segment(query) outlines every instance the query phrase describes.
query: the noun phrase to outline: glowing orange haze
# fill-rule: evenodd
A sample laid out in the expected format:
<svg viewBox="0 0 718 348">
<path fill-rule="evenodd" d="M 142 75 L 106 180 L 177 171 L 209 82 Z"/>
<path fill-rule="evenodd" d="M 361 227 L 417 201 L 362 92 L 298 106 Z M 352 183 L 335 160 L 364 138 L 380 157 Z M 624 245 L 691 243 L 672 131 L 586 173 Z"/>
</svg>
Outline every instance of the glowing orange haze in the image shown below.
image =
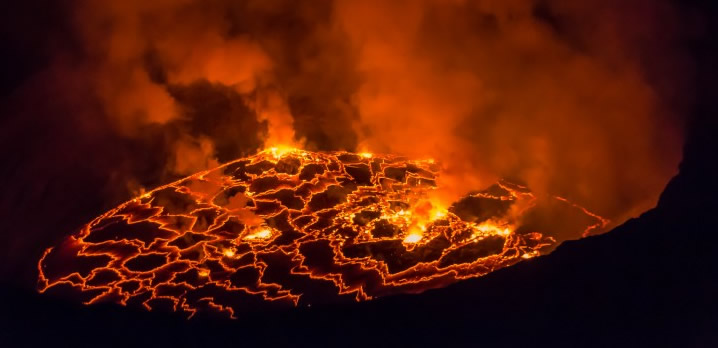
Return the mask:
<svg viewBox="0 0 718 348">
<path fill-rule="evenodd" d="M 189 85 L 199 80 L 231 87 L 267 127 L 247 136 L 261 136 L 266 146 L 284 145 L 312 149 L 363 151 L 406 155 L 415 158 L 434 158 L 444 166 L 438 199 L 448 203 L 472 189 L 485 187 L 504 176 L 526 182 L 536 193 L 549 192 L 571 198 L 617 223 L 652 206 L 668 179 L 676 172 L 680 154 L 680 130 L 660 98 L 659 90 L 649 83 L 636 42 L 651 39 L 669 27 L 658 25 L 670 17 L 663 2 L 629 1 L 642 18 L 619 13 L 609 1 L 554 1 L 550 7 L 551 16 L 538 14 L 539 4 L 533 1 L 417 1 L 341 0 L 319 4 L 299 4 L 289 1 L 246 1 L 239 4 L 229 1 L 86 1 L 74 12 L 87 50 L 98 58 L 85 68 L 107 113 L 121 131 L 131 137 L 146 125 L 186 117 L 170 91 L 172 86 Z M 216 165 L 214 138 L 188 133 L 175 141 L 171 172 L 187 175 Z M 312 116 L 306 118 L 297 105 L 306 105 Z M 255 149 L 237 149 L 238 153 L 250 153 Z M 345 127 L 357 137 L 349 140 Z"/>
</svg>

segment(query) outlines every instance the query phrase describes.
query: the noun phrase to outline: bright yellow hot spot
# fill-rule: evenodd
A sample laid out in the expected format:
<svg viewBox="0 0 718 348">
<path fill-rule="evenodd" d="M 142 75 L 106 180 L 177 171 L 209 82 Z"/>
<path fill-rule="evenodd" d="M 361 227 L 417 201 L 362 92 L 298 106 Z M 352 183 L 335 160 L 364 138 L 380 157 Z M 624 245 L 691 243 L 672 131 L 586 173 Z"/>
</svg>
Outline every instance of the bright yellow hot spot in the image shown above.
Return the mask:
<svg viewBox="0 0 718 348">
<path fill-rule="evenodd" d="M 275 159 L 279 159 L 285 155 L 291 153 L 293 153 L 299 151 L 298 149 L 290 146 L 282 145 L 278 145 L 266 149 L 265 151 L 269 152 Z"/>
<path fill-rule="evenodd" d="M 224 255 L 227 257 L 232 257 L 236 254 L 235 253 L 233 250 L 229 249 L 228 249 L 224 251 Z"/>
<path fill-rule="evenodd" d="M 406 243 L 416 243 L 422 239 L 423 235 L 420 233 L 413 232 L 413 233 L 408 234 L 403 241 Z"/>
<path fill-rule="evenodd" d="M 203 277 L 207 277 L 209 274 L 209 272 L 205 270 L 203 270 L 198 272 L 199 274 L 199 276 Z"/>
<path fill-rule="evenodd" d="M 507 236 L 512 233 L 512 227 L 507 225 L 494 222 L 490 220 L 474 226 L 474 232 L 473 237 L 482 237 L 488 235 L 492 235 Z"/>
<path fill-rule="evenodd" d="M 363 152 L 359 154 L 361 155 L 360 156 L 364 157 L 365 158 L 372 158 L 373 156 L 373 154 L 368 152 Z"/>
<path fill-rule="evenodd" d="M 264 228 L 252 233 L 247 235 L 242 239 L 247 240 L 266 239 L 270 237 L 271 237 L 272 233 L 270 229 L 266 228 Z"/>
<path fill-rule="evenodd" d="M 423 237 L 425 231 L 426 233 L 426 226 L 422 224 L 418 224 L 410 227 L 406 236 L 403 241 L 405 242 L 403 243 L 416 243 L 420 241 Z"/>
</svg>

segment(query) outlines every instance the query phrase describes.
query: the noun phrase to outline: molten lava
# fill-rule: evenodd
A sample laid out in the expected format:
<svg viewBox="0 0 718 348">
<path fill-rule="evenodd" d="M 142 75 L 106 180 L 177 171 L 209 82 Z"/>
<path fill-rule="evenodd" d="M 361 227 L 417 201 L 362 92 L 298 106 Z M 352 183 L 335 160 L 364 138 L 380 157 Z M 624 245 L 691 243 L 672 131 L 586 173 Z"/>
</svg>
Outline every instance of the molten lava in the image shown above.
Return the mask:
<svg viewBox="0 0 718 348">
<path fill-rule="evenodd" d="M 321 153 L 285 148 L 271 148 L 251 157 L 237 160 L 161 187 L 125 203 L 93 220 L 59 246 L 47 250 L 39 262 L 40 292 L 55 291 L 80 298 L 87 304 L 103 301 L 184 312 L 190 317 L 198 313 L 219 312 L 233 317 L 239 312 L 263 306 L 291 306 L 340 301 L 360 301 L 397 293 L 417 293 L 488 273 L 550 250 L 558 242 L 551 228 L 530 222 L 528 217 L 542 204 L 527 188 L 502 181 L 484 190 L 470 193 L 447 209 L 431 201 L 430 194 L 435 189 L 440 167 L 431 160 L 409 160 L 398 156 L 343 152 Z M 561 207 L 562 221 L 576 218 L 581 222 L 570 226 L 576 236 L 606 225 L 606 220 L 558 196 L 550 199 Z"/>
</svg>

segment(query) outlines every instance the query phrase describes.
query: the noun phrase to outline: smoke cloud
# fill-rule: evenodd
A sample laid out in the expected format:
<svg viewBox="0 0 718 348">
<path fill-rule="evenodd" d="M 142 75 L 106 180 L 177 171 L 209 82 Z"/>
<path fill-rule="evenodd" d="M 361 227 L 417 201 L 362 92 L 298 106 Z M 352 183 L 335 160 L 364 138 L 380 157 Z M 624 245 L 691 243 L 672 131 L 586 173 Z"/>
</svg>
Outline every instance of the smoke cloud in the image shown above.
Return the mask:
<svg viewBox="0 0 718 348">
<path fill-rule="evenodd" d="M 388 1 L 372 0 L 299 1 L 279 0 L 215 1 L 177 0 L 76 1 L 59 6 L 66 15 L 62 31 L 46 42 L 49 64 L 14 91 L 3 109 L 30 119 L 44 115 L 60 134 L 41 138 L 68 153 L 82 149 L 91 177 L 96 177 L 106 203 L 163 183 L 279 143 L 314 150 L 349 150 L 394 153 L 421 158 L 433 157 L 444 166 L 442 199 L 449 200 L 505 177 L 528 184 L 534 191 L 562 195 L 618 222 L 651 207 L 680 162 L 682 115 L 690 103 L 691 64 L 680 48 L 680 41 L 691 34 L 681 30 L 690 19 L 667 1 L 413 0 Z M 46 160 L 39 152 L 26 163 L 40 163 Z"/>
<path fill-rule="evenodd" d="M 408 2 L 359 1 L 337 3 L 336 20 L 347 33 L 359 56 L 357 68 L 364 80 L 355 94 L 361 145 L 369 149 L 436 158 L 444 162 L 449 179 L 444 184 L 453 198 L 467 188 L 486 186 L 498 176 L 518 178 L 534 190 L 566 195 L 617 220 L 649 208 L 669 178 L 675 174 L 680 155 L 680 129 L 660 86 L 653 85 L 646 75 L 655 73 L 644 60 L 680 63 L 680 57 L 667 57 L 670 47 L 672 14 L 665 3 L 634 1 L 630 3 L 556 1 L 552 2 L 511 1 L 438 1 Z"/>
</svg>

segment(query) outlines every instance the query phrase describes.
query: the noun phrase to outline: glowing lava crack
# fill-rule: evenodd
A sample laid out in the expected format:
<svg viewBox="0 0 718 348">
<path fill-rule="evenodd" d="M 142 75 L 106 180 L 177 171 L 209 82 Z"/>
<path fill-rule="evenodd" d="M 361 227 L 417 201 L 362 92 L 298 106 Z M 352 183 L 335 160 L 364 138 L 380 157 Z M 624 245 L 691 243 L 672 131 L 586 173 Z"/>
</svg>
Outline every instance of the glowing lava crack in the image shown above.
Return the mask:
<svg viewBox="0 0 718 348">
<path fill-rule="evenodd" d="M 272 306 L 288 306 L 341 301 L 365 300 L 395 293 L 416 293 L 487 273 L 537 255 L 557 243 L 551 232 L 523 222 L 522 217 L 537 209 L 536 197 L 524 187 L 501 182 L 483 191 L 472 192 L 445 210 L 432 203 L 427 194 L 436 187 L 438 168 L 432 161 L 417 161 L 395 156 L 339 152 L 331 153 L 271 149 L 155 189 L 100 216 L 58 246 L 46 250 L 38 265 L 40 290 L 79 298 L 86 303 L 112 301 L 127 305 L 184 312 L 190 317 L 198 313 L 220 313 L 235 317 L 235 313 Z M 581 225 L 572 227 L 579 235 L 606 224 L 605 220 L 561 198 L 552 200 L 580 219 Z"/>
</svg>

